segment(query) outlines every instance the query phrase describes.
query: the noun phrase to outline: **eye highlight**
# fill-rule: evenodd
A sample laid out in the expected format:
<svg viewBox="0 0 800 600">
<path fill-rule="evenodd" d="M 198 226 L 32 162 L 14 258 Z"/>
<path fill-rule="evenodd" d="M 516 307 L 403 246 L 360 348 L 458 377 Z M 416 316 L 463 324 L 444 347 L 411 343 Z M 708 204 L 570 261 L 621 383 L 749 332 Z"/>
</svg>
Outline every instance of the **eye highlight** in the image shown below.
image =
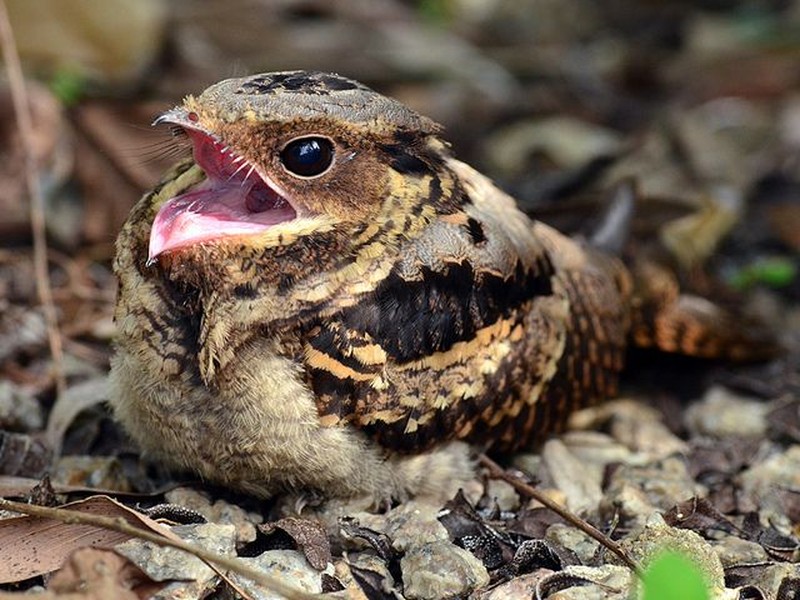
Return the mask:
<svg viewBox="0 0 800 600">
<path fill-rule="evenodd" d="M 293 140 L 284 147 L 280 154 L 280 159 L 285 169 L 295 175 L 302 177 L 314 177 L 322 174 L 329 168 L 333 160 L 334 152 L 333 143 L 326 137 L 310 136 Z"/>
</svg>

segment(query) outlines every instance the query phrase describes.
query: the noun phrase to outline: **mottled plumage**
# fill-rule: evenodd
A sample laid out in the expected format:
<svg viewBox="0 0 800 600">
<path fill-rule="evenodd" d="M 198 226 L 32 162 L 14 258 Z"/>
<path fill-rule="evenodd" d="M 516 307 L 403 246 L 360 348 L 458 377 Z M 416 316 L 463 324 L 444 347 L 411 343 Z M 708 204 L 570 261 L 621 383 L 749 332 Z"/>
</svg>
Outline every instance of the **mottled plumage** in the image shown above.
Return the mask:
<svg viewBox="0 0 800 600">
<path fill-rule="evenodd" d="M 281 489 L 313 489 L 334 497 L 367 494 L 377 497 L 448 492 L 472 473 L 466 444 L 504 451 L 525 446 L 562 427 L 570 411 L 614 394 L 634 313 L 631 277 L 619 261 L 523 216 L 513 201 L 479 173 L 453 158 L 433 122 L 356 82 L 328 73 L 286 72 L 223 81 L 158 119 L 182 128 L 193 141 L 195 161 L 183 162 L 135 206 L 119 238 L 115 268 L 120 280 L 116 318 L 119 331 L 112 367 L 114 412 L 146 452 L 218 482 L 265 496 Z"/>
</svg>

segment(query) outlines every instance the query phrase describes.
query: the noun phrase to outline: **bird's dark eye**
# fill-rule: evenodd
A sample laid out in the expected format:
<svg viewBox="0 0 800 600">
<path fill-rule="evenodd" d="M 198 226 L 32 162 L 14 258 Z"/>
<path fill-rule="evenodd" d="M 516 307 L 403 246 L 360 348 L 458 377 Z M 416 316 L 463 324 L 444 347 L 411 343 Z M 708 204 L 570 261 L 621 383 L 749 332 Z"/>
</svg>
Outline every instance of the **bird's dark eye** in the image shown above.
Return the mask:
<svg viewBox="0 0 800 600">
<path fill-rule="evenodd" d="M 332 162 L 334 154 L 333 144 L 329 139 L 321 137 L 306 137 L 293 140 L 284 147 L 280 154 L 281 162 L 290 173 L 303 177 L 313 177 L 321 174 L 326 171 Z"/>
</svg>

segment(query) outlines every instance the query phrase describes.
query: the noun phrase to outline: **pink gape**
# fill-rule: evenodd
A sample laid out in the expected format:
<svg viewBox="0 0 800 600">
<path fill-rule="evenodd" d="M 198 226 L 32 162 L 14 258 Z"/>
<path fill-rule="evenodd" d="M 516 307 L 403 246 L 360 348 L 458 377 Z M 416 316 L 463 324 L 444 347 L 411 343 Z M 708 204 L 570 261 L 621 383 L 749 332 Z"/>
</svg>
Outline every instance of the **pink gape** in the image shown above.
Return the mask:
<svg viewBox="0 0 800 600">
<path fill-rule="evenodd" d="M 185 131 L 193 143 L 194 159 L 206 174 L 207 179 L 187 192 L 166 201 L 159 210 L 152 226 L 149 247 L 149 261 L 153 260 L 162 253 L 200 242 L 238 235 L 248 235 L 261 232 L 276 224 L 294 219 L 297 215 L 295 209 L 258 174 L 254 166 L 205 132 L 185 127 Z"/>
</svg>

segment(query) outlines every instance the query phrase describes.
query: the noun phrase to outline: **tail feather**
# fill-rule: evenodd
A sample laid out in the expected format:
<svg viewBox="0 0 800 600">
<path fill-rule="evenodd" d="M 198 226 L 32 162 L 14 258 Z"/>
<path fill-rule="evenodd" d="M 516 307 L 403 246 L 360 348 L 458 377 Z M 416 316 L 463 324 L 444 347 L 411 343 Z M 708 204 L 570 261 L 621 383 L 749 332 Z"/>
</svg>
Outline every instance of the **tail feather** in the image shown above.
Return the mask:
<svg viewBox="0 0 800 600">
<path fill-rule="evenodd" d="M 675 276 L 665 268 L 659 268 L 650 263 L 639 267 L 634 275 L 635 290 L 632 301 L 632 316 L 631 337 L 634 345 L 646 348 L 657 348 L 663 351 L 703 358 L 715 358 L 736 361 L 753 361 L 769 359 L 780 353 L 781 347 L 775 334 L 763 324 L 742 314 L 738 310 L 726 308 L 699 296 L 681 292 Z"/>
</svg>

